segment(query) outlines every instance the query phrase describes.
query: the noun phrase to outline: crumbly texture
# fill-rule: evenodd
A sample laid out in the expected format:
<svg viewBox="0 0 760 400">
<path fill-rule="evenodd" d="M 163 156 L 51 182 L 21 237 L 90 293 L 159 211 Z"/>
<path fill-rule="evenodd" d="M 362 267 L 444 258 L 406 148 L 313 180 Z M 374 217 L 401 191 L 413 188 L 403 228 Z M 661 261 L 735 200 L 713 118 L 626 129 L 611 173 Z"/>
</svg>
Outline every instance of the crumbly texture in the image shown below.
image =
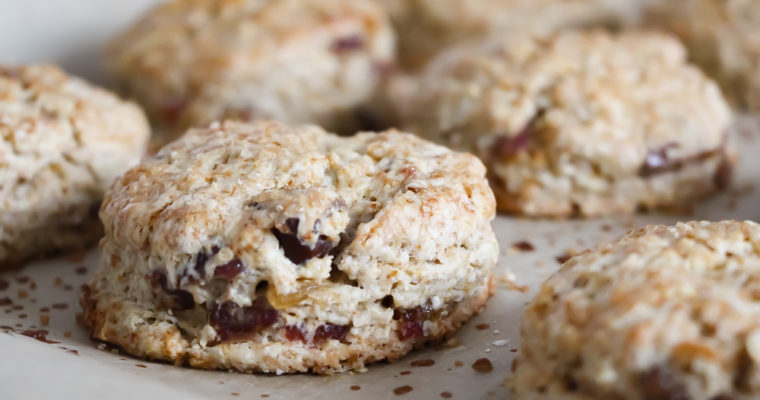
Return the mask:
<svg viewBox="0 0 760 400">
<path fill-rule="evenodd" d="M 670 36 L 647 33 L 566 32 L 547 36 L 509 35 L 493 38 L 478 45 L 454 49 L 442 55 L 428 66 L 417 82 L 399 102 L 406 115 L 407 129 L 443 144 L 477 154 L 487 165 L 499 208 L 508 212 L 532 216 L 594 216 L 615 213 L 629 213 L 641 208 L 684 208 L 697 199 L 727 185 L 730 178 L 734 155 L 730 142 L 731 112 L 718 87 L 696 68 L 686 63 L 684 46 Z"/>
<path fill-rule="evenodd" d="M 105 189 L 121 173 L 138 162 L 143 153 L 150 133 L 146 118 L 139 108 L 83 81 L 69 76 L 55 66 L 36 65 L 24 67 L 0 67 L 0 269 L 13 267 L 30 258 L 52 252 L 80 248 L 93 243 L 103 232 L 97 219 L 97 211 Z"/>
<path fill-rule="evenodd" d="M 760 113 L 760 2 L 753 0 L 680 0 L 678 1 L 652 1 L 645 20 L 649 25 L 671 31 L 680 37 L 688 47 L 692 59 L 720 83 L 724 91 L 737 107 Z"/>
<path fill-rule="evenodd" d="M 328 129 L 353 133 L 365 116 L 363 108 L 374 96 L 378 85 L 394 62 L 395 39 L 386 15 L 380 7 L 367 0 L 172 0 L 152 10 L 127 32 L 115 39 L 108 50 L 109 67 L 126 94 L 133 96 L 143 104 L 162 133 L 159 143 L 173 138 L 191 126 L 203 126 L 215 120 L 229 118 L 247 120 L 268 118 L 291 123 L 316 123 Z"/>
<path fill-rule="evenodd" d="M 454 44 L 489 35 L 496 32 L 509 31 L 545 33 L 563 29 L 606 26 L 614 27 L 626 22 L 635 20 L 638 12 L 638 1 L 622 0 L 374 0 L 387 8 L 398 31 L 400 60 L 403 65 L 410 69 L 416 69 L 422 66 L 440 51 Z"/>
<path fill-rule="evenodd" d="M 362 133 L 348 139 L 330 134 L 315 126 L 289 127 L 275 122 L 229 123 L 191 131 L 124 175 L 107 194 L 100 214 L 107 235 L 101 242 L 101 267 L 82 294 L 82 304 L 94 337 L 120 346 L 135 356 L 201 367 L 275 373 L 310 372 L 324 374 L 362 368 L 369 362 L 400 357 L 416 345 L 445 336 L 483 307 L 491 292 L 491 276 L 499 251 L 490 223 L 495 213 L 495 201 L 486 181 L 484 165 L 472 155 L 457 153 L 402 132 Z"/>
<path fill-rule="evenodd" d="M 695 400 L 726 399 L 757 399 L 760 395 L 760 292 L 760 225 L 753 222 L 724 221 L 680 223 L 674 226 L 650 226 L 572 258 L 544 283 L 524 314 L 521 327 L 522 345 L 514 366 L 511 380 L 517 399 L 672 399 Z"/>
</svg>

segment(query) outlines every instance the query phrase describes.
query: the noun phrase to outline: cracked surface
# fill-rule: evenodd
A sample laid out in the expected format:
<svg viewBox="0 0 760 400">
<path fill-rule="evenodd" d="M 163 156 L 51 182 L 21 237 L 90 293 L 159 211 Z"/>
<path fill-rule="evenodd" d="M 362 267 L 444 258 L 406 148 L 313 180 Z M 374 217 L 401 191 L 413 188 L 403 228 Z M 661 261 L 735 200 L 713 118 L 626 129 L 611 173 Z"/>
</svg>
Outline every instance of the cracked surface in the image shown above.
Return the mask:
<svg viewBox="0 0 760 400">
<path fill-rule="evenodd" d="M 101 242 L 102 265 L 81 299 L 95 338 L 118 344 L 134 355 L 202 367 L 283 373 L 305 371 L 324 373 L 363 368 L 366 362 L 400 357 L 416 345 L 452 331 L 483 306 L 491 291 L 490 277 L 499 251 L 490 223 L 496 206 L 485 176 L 485 167 L 474 156 L 455 152 L 400 132 L 364 133 L 345 139 L 311 126 L 293 127 L 271 122 L 248 124 L 228 122 L 192 131 L 122 176 L 107 195 L 101 213 L 107 237 Z"/>
<path fill-rule="evenodd" d="M 391 15 L 399 36 L 400 61 L 404 66 L 415 69 L 423 66 L 439 52 L 452 45 L 503 31 L 512 31 L 545 33 L 563 29 L 608 26 L 615 26 L 626 20 L 635 19 L 638 9 L 638 1 L 618 0 L 418 0 L 373 0 L 385 7 Z"/>
<path fill-rule="evenodd" d="M 751 399 L 760 396 L 760 323 L 757 318 L 760 307 L 760 226 L 753 222 L 724 221 L 680 223 L 674 226 L 650 226 L 571 258 L 562 268 L 545 282 L 525 312 L 521 326 L 522 345 L 511 380 L 518 399 L 595 399 L 599 398 L 703 400 L 714 399 Z"/>
<path fill-rule="evenodd" d="M 0 268 L 14 266 L 28 258 L 54 251 L 80 248 L 95 241 L 102 232 L 96 216 L 104 191 L 116 177 L 138 161 L 143 153 L 150 131 L 145 117 L 138 107 L 76 78 L 69 77 L 57 67 L 39 65 L 18 68 L 0 67 Z"/>
<path fill-rule="evenodd" d="M 736 106 L 755 112 L 760 111 L 760 2 L 753 0 L 682 0 L 680 1 L 656 1 L 651 3 L 645 20 L 650 27 L 655 27 L 673 32 L 682 39 L 689 49 L 690 57 L 721 84 L 722 88 Z"/>
<path fill-rule="evenodd" d="M 375 90 L 384 73 L 394 62 L 395 39 L 386 16 L 378 6 L 366 0 L 317 0 L 305 2 L 301 0 L 221 0 L 207 1 L 173 0 L 158 6 L 143 17 L 135 26 L 113 41 L 108 52 L 110 68 L 127 93 L 141 102 L 165 135 L 159 140 L 168 141 L 192 126 L 203 126 L 217 119 L 270 119 L 292 123 L 315 123 L 328 129 L 353 133 L 359 121 L 358 110 L 375 95 Z"/>
<path fill-rule="evenodd" d="M 409 111 L 405 119 L 409 130 L 456 149 L 473 152 L 486 162 L 499 208 L 512 213 L 536 216 L 597 215 L 635 211 L 639 208 L 682 207 L 729 184 L 734 155 L 730 140 L 731 112 L 718 87 L 696 68 L 686 63 L 684 46 L 670 36 L 648 33 L 566 32 L 545 36 L 515 34 L 492 38 L 477 45 L 454 49 L 440 56 L 424 71 L 411 95 L 401 101 L 401 108 Z"/>
</svg>

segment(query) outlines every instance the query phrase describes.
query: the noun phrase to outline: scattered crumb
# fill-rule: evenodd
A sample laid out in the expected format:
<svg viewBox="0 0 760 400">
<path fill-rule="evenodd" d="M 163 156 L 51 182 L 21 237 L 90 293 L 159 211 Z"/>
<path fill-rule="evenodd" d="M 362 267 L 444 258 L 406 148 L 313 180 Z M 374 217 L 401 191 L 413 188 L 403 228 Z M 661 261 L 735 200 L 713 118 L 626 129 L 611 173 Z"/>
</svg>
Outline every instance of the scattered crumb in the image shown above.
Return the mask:
<svg viewBox="0 0 760 400">
<path fill-rule="evenodd" d="M 509 340 L 496 340 L 492 342 L 492 345 L 496 347 L 502 347 L 506 346 L 509 342 Z"/>
<path fill-rule="evenodd" d="M 529 291 L 529 287 L 526 285 L 518 285 L 516 282 L 516 277 L 514 273 L 508 268 L 502 276 L 497 276 L 496 281 L 497 285 L 503 285 L 506 289 L 511 290 L 518 291 L 524 293 Z"/>
<path fill-rule="evenodd" d="M 488 373 L 486 372 L 490 372 L 493 370 L 493 366 L 490 360 L 486 358 L 481 358 L 477 360 L 472 364 L 472 368 L 479 372 Z"/>
<path fill-rule="evenodd" d="M 524 240 L 512 244 L 512 247 L 522 252 L 530 252 L 535 250 L 535 246 L 529 242 Z"/>
<path fill-rule="evenodd" d="M 393 390 L 394 394 L 398 395 L 402 395 L 410 392 L 414 389 L 412 387 L 408 385 L 404 385 L 396 388 Z"/>
<path fill-rule="evenodd" d="M 71 337 L 71 331 L 66 330 L 65 332 L 64 330 L 63 336 L 67 338 Z"/>
<path fill-rule="evenodd" d="M 48 326 L 50 320 L 50 316 L 48 315 L 40 315 L 40 322 L 42 326 Z"/>
</svg>

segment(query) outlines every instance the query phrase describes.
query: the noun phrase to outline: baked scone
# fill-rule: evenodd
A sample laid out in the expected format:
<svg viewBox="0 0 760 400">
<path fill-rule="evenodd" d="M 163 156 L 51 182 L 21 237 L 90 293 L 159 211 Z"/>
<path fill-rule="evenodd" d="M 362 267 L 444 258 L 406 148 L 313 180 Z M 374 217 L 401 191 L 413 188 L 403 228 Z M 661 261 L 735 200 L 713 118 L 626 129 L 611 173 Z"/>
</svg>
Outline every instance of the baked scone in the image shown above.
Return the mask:
<svg viewBox="0 0 760 400">
<path fill-rule="evenodd" d="M 564 32 L 548 36 L 510 35 L 490 39 L 478 46 L 453 49 L 431 63 L 408 98 L 399 103 L 406 112 L 407 129 L 450 147 L 475 153 L 487 164 L 499 208 L 508 212 L 532 216 L 594 216 L 635 211 L 639 208 L 680 208 L 726 185 L 731 175 L 733 154 L 728 135 L 732 119 L 731 112 L 718 87 L 697 69 L 685 62 L 685 50 L 677 40 L 668 36 L 646 33 Z"/>
<path fill-rule="evenodd" d="M 328 129 L 352 133 L 364 115 L 363 106 L 372 99 L 383 76 L 393 65 L 395 53 L 395 38 L 387 17 L 379 6 L 367 0 L 172 0 L 153 9 L 128 31 L 115 39 L 107 50 L 110 69 L 125 93 L 142 103 L 154 123 L 164 135 L 159 141 L 167 141 L 192 126 L 202 126 L 219 119 L 271 119 L 294 123 L 316 123 Z"/>
<path fill-rule="evenodd" d="M 756 112 L 760 112 L 760 2 L 753 0 L 679 0 L 675 1 L 652 1 L 645 20 L 652 26 L 665 29 L 678 35 L 687 46 L 692 60 L 718 81 L 729 98 L 736 106 Z"/>
<path fill-rule="evenodd" d="M 206 368 L 231 369 L 248 372 L 288 373 L 310 371 L 321 374 L 362 369 L 367 362 L 398 358 L 425 341 L 444 337 L 483 307 L 491 292 L 491 276 L 499 251 L 490 223 L 495 213 L 495 201 L 486 181 L 484 165 L 472 155 L 455 152 L 400 132 L 361 133 L 351 139 L 329 134 L 315 126 L 292 127 L 264 121 L 251 124 L 229 122 L 191 131 L 124 175 L 107 194 L 100 215 L 105 227 L 100 268 L 80 298 L 94 338 L 116 344 L 135 356 Z"/>
<path fill-rule="evenodd" d="M 513 366 L 514 375 L 509 379 L 518 399 L 628 399 L 632 400 L 675 399 L 702 400 L 729 399 L 755 399 L 760 397 L 760 269 L 760 225 L 753 222 L 724 221 L 680 223 L 674 226 L 650 226 L 572 258 L 544 283 L 524 314 L 521 328 L 522 346 Z"/>
<path fill-rule="evenodd" d="M 123 101 L 106 91 L 92 86 L 80 79 L 68 76 L 56 66 L 35 65 L 22 67 L 0 67 L 0 269 L 17 266 L 27 259 L 53 252 L 80 248 L 92 244 L 103 232 L 96 215 L 104 191 L 117 176 L 139 161 L 145 149 L 150 132 L 146 118 L 136 105 Z"/>
<path fill-rule="evenodd" d="M 636 19 L 639 1 L 619 0 L 374 0 L 386 7 L 399 34 L 399 53 L 400 61 L 406 68 L 415 69 L 421 67 L 438 52 L 456 43 L 470 40 L 503 31 L 512 31 L 546 33 L 561 29 L 608 26 L 613 27 L 627 21 Z"/>
</svg>

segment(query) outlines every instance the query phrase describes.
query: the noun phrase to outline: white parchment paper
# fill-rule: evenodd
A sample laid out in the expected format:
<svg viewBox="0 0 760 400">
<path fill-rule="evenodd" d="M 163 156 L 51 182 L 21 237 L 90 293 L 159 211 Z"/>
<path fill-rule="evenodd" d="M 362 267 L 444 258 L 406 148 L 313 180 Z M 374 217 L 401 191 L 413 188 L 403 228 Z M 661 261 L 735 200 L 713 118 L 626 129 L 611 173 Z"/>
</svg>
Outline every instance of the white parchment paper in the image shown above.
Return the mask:
<svg viewBox="0 0 760 400">
<path fill-rule="evenodd" d="M 0 332 L 0 399 L 142 399 L 251 399 L 262 398 L 285 399 L 436 399 L 446 392 L 456 399 L 504 399 L 510 397 L 503 384 L 519 345 L 519 320 L 521 311 L 541 282 L 560 266 L 556 258 L 620 236 L 627 230 L 651 223 L 673 223 L 679 220 L 704 219 L 760 219 L 760 137 L 751 118 L 746 118 L 736 137 L 741 156 L 733 189 L 699 205 L 688 215 L 650 215 L 592 220 L 546 221 L 521 219 L 499 216 L 493 225 L 499 239 L 502 254 L 497 271 L 497 290 L 484 313 L 468 322 L 457 334 L 458 346 L 426 349 L 413 352 L 399 362 L 371 365 L 366 373 L 323 377 L 307 375 L 283 376 L 247 375 L 226 372 L 200 371 L 138 360 L 89 339 L 87 331 L 77 323 L 79 288 L 97 267 L 97 251 L 33 263 L 20 270 L 0 273 L 0 305 Z M 121 28 L 156 0 L 105 1 L 99 0 L 0 0 L 0 62 L 18 63 L 45 60 L 60 62 L 69 70 L 97 81 L 103 80 L 97 54 L 105 39 Z M 471 366 L 479 358 L 487 358 L 493 363 L 493 371 L 486 373 L 475 371 Z M 45 330 L 48 343 L 18 333 L 29 330 Z M 520 250 L 513 244 L 525 241 L 535 248 L 531 251 Z M 402 396 L 395 394 L 394 389 L 408 385 L 413 389 Z M 411 366 L 414 360 L 434 360 L 431 366 Z"/>
</svg>

